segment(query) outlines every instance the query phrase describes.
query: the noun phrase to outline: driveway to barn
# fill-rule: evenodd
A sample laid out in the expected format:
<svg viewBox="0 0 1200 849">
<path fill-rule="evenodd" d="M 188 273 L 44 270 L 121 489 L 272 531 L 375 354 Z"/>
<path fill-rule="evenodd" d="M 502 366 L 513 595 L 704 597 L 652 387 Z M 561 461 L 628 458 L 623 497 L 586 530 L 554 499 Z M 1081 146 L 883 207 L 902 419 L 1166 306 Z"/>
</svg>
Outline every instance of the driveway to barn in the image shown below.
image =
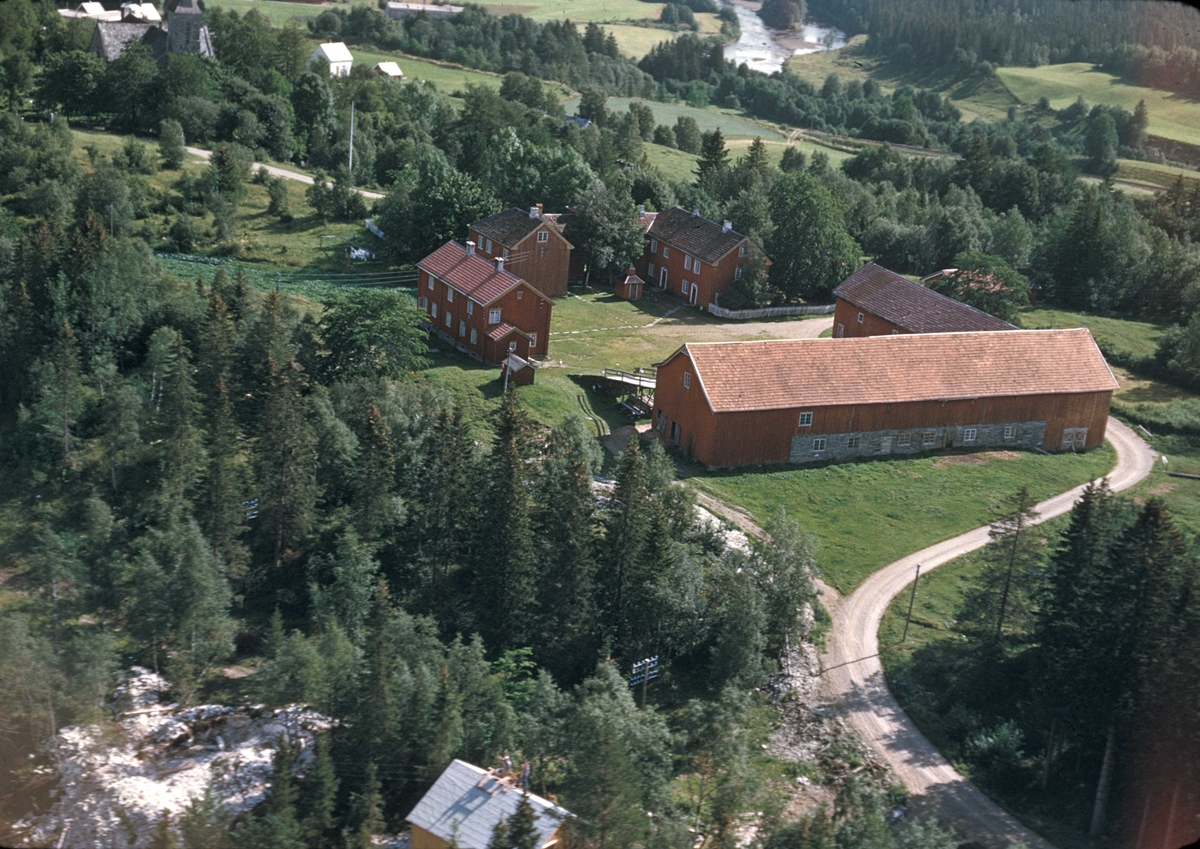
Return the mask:
<svg viewBox="0 0 1200 849">
<path fill-rule="evenodd" d="M 252 169 L 263 168 L 270 175 L 311 185 L 315 182 L 311 176 L 270 165 L 256 162 L 251 164 Z M 212 151 L 189 146 L 185 148 L 187 152 L 206 161 L 211 159 Z M 383 194 L 362 189 L 355 189 L 361 196 L 372 199 L 384 198 Z"/>
<path fill-rule="evenodd" d="M 889 693 L 879 659 L 878 629 L 889 602 L 911 583 L 918 563 L 924 573 L 988 543 L 990 529 L 985 526 L 909 555 L 875 572 L 848 597 L 840 600 L 830 588 L 821 587 L 822 599 L 833 618 L 822 662 L 824 689 L 830 700 L 888 764 L 913 797 L 913 810 L 936 817 L 962 837 L 983 846 L 1005 847 L 1021 841 L 1032 849 L 1052 849 L 1051 844 L 1027 829 L 958 773 L 920 732 Z M 1157 454 L 1127 427 L 1110 417 L 1106 435 L 1118 454 L 1117 464 L 1106 477 L 1114 492 L 1129 488 L 1150 474 Z M 1082 485 L 1036 506 L 1040 522 L 1069 512 L 1083 490 Z"/>
</svg>

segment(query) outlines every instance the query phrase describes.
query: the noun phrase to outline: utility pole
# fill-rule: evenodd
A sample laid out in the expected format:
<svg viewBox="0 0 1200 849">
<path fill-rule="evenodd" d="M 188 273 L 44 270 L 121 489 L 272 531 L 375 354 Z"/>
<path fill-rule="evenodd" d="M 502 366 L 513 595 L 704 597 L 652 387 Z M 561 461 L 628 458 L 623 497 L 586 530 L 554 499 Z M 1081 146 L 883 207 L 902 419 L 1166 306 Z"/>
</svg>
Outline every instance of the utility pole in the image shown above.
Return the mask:
<svg viewBox="0 0 1200 849">
<path fill-rule="evenodd" d="M 114 225 L 114 204 L 110 202 L 110 228 L 109 232 L 110 236 L 113 235 Z"/>
<path fill-rule="evenodd" d="M 352 101 L 351 110 L 351 115 L 349 139 L 349 161 L 348 166 L 350 174 L 351 185 L 353 185 L 353 143 L 355 119 L 355 105 Z"/>
<path fill-rule="evenodd" d="M 921 564 L 917 564 L 916 571 L 916 575 L 914 579 L 911 596 L 902 637 L 901 643 L 906 642 L 907 633 L 915 601 L 915 597 L 921 569 Z"/>
</svg>

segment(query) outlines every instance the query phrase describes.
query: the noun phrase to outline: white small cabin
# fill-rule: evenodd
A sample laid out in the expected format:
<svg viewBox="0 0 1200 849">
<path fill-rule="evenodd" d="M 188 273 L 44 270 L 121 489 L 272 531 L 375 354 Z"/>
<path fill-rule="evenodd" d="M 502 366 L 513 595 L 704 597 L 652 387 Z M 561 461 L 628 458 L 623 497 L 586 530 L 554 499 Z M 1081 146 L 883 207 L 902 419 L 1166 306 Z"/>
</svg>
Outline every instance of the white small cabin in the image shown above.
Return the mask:
<svg viewBox="0 0 1200 849">
<path fill-rule="evenodd" d="M 353 57 L 344 42 L 330 42 L 319 45 L 310 57 L 310 61 L 320 60 L 328 64 L 330 76 L 341 77 L 349 76 L 353 63 Z"/>
</svg>

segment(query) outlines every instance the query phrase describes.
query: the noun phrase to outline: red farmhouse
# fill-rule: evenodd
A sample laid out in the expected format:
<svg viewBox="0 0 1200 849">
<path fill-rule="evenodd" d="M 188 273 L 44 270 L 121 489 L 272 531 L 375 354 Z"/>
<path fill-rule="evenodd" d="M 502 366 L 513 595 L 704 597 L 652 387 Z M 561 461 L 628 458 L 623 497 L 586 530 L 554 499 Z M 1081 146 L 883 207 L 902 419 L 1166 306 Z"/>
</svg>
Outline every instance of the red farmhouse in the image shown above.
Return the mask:
<svg viewBox="0 0 1200 849">
<path fill-rule="evenodd" d="M 490 259 L 476 255 L 472 241 L 465 245 L 451 240 L 418 263 L 418 303 L 439 335 L 487 363 L 498 366 L 513 351 L 524 359 L 545 356 L 547 349 L 552 303 L 548 297 L 528 283 L 505 269 L 503 257 Z"/>
<path fill-rule="evenodd" d="M 506 261 L 506 268 L 527 281 L 540 291 L 551 297 L 564 297 L 567 293 L 568 274 L 573 247 L 563 236 L 556 216 L 544 214 L 539 204 L 526 212 L 520 209 L 512 208 L 469 225 L 469 238 L 475 242 L 479 253 L 491 258 L 501 257 Z"/>
<path fill-rule="evenodd" d="M 638 273 L 647 284 L 671 291 L 687 299 L 690 304 L 705 308 L 739 279 L 748 253 L 752 248 L 747 237 L 733 230 L 729 221 L 720 224 L 701 217 L 695 209 L 691 213 L 677 206 L 653 216 L 646 233 L 645 251 L 636 264 Z M 639 220 L 644 222 L 652 215 L 644 212 Z"/>
<path fill-rule="evenodd" d="M 660 435 L 709 467 L 826 461 L 894 454 L 904 455 L 950 448 L 999 447 L 1085 450 L 1103 443 L 1111 396 L 1117 384 L 1087 329 L 897 335 L 865 338 L 686 344 L 658 366 L 652 423 Z"/>
<path fill-rule="evenodd" d="M 940 294 L 873 263 L 868 263 L 842 282 L 834 291 L 835 303 L 834 336 L 848 338 L 900 334 L 1014 330 L 1014 326 L 985 312 Z"/>
</svg>

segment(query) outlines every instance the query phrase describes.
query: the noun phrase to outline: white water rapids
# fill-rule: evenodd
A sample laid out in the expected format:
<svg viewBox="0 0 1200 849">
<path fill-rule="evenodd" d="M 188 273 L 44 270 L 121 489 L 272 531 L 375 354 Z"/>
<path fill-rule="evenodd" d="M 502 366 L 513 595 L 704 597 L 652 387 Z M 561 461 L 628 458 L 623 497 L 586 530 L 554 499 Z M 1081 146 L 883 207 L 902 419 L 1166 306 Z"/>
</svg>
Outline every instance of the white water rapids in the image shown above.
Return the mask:
<svg viewBox="0 0 1200 849">
<path fill-rule="evenodd" d="M 804 45 L 796 49 L 783 48 L 777 41 L 777 33 L 766 26 L 756 12 L 742 5 L 724 4 L 733 8 L 738 17 L 741 34 L 736 42 L 725 47 L 724 54 L 725 59 L 740 64 L 745 63 L 749 68 L 770 74 L 781 70 L 785 61 L 791 56 L 842 48 L 846 43 L 845 34 L 838 29 L 807 21 L 797 34 Z"/>
</svg>

